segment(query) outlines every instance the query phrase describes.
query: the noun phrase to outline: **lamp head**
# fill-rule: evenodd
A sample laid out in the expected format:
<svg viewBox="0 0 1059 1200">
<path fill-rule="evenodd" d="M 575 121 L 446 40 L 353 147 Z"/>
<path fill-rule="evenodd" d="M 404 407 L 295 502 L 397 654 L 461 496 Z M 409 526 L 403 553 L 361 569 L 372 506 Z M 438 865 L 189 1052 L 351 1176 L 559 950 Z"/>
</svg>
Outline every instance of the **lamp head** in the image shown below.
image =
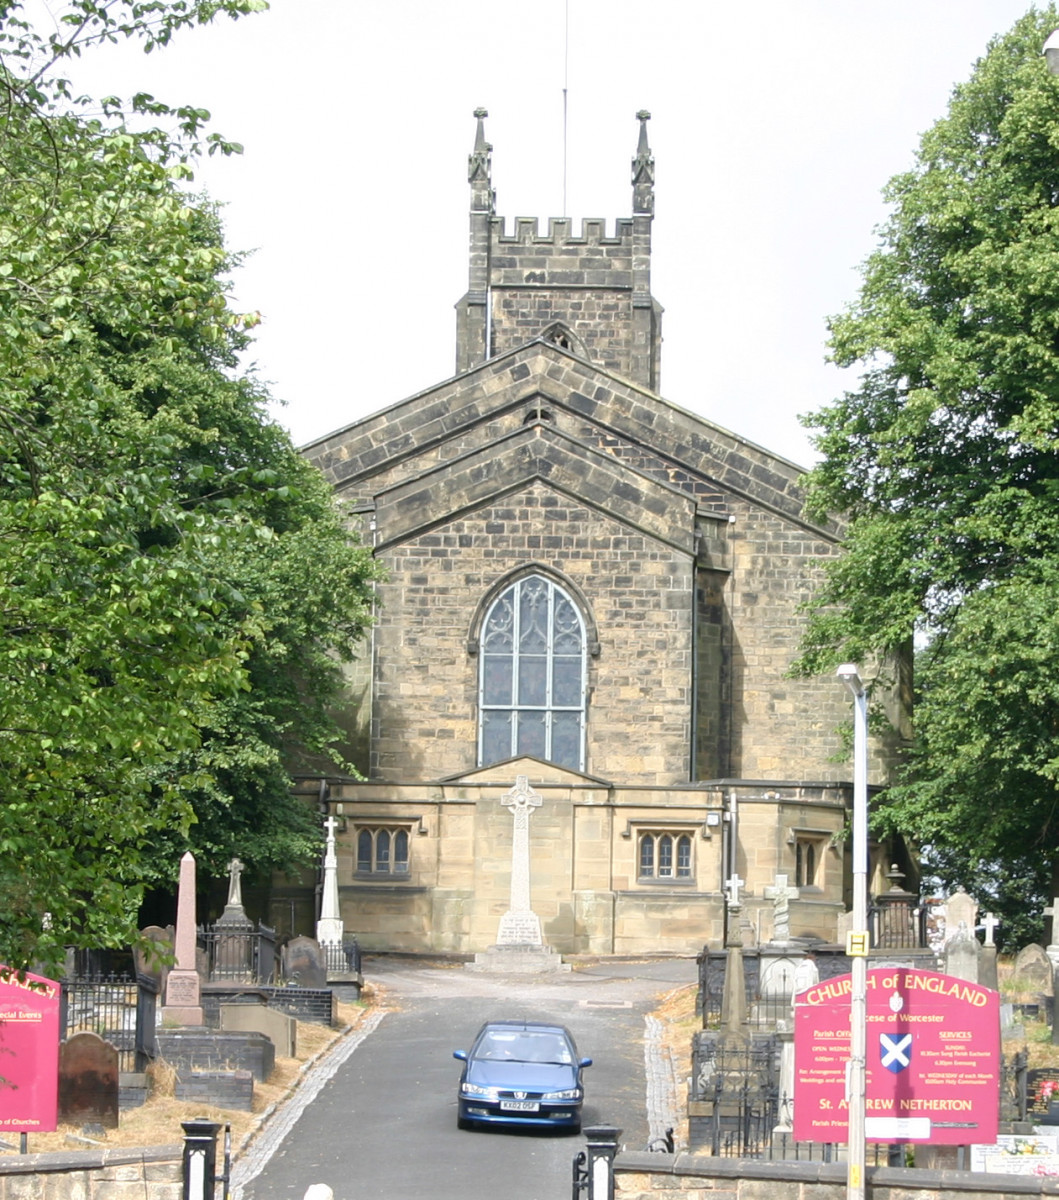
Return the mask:
<svg viewBox="0 0 1059 1200">
<path fill-rule="evenodd" d="M 838 667 L 836 673 L 837 677 L 843 680 L 855 696 L 859 697 L 863 695 L 865 690 L 856 664 L 846 663 Z"/>
</svg>

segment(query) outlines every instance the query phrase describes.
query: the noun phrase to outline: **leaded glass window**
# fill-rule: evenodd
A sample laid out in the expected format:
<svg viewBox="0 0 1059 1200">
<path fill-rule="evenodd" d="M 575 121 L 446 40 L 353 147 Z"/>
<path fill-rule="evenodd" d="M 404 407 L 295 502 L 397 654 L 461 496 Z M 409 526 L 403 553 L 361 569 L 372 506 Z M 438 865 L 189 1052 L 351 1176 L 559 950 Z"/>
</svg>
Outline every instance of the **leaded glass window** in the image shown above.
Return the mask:
<svg viewBox="0 0 1059 1200">
<path fill-rule="evenodd" d="M 562 588 L 540 575 L 531 575 L 512 584 L 493 603 L 484 619 L 480 658 L 480 716 L 479 761 L 482 765 L 525 754 L 579 770 L 584 769 L 585 631 L 580 611 Z"/>
<path fill-rule="evenodd" d="M 690 881 L 692 877 L 692 839 L 690 834 L 661 832 L 642 832 L 639 836 L 639 878 L 644 879 L 673 879 Z"/>
<path fill-rule="evenodd" d="M 407 827 L 389 827 L 373 828 L 363 827 L 358 830 L 356 843 L 357 847 L 356 870 L 357 874 L 394 875 L 407 875 L 409 871 L 409 837 Z"/>
</svg>

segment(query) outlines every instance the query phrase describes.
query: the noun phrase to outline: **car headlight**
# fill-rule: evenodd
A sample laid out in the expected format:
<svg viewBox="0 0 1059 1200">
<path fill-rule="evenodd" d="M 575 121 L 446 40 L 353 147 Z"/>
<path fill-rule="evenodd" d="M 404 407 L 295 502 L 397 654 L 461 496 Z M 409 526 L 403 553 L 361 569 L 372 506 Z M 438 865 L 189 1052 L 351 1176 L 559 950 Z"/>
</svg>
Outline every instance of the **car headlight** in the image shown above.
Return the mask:
<svg viewBox="0 0 1059 1200">
<path fill-rule="evenodd" d="M 581 1099 L 582 1093 L 580 1088 L 574 1088 L 565 1090 L 547 1093 L 543 1095 L 542 1099 L 547 1101 L 566 1100 L 576 1100 Z"/>
<path fill-rule="evenodd" d="M 461 1094 L 467 1096 L 495 1101 L 498 1099 L 499 1092 L 497 1088 L 483 1087 L 469 1083 L 463 1082 L 461 1085 Z"/>
</svg>

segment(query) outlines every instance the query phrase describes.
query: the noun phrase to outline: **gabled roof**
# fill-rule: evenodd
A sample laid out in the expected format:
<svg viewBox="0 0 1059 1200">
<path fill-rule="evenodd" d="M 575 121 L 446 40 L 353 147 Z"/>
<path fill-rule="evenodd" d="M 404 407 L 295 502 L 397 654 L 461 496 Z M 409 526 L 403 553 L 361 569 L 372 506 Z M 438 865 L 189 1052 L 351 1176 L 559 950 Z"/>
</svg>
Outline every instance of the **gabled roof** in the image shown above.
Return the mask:
<svg viewBox="0 0 1059 1200">
<path fill-rule="evenodd" d="M 529 407 L 535 404 L 593 431 L 599 445 L 625 471 L 637 467 L 641 476 L 667 476 L 681 492 L 693 495 L 708 485 L 781 515 L 828 540 L 837 540 L 835 531 L 811 522 L 803 515 L 802 468 L 749 441 L 583 359 L 548 340 L 538 338 L 307 445 L 303 451 L 324 471 L 338 490 L 371 495 L 434 469 L 442 446 L 459 436 L 468 457 L 509 433 Z M 581 434 L 582 450 L 575 451 L 566 435 L 566 454 L 588 454 L 587 439 Z M 542 425 L 546 419 L 539 412 L 535 424 Z M 648 457 L 653 469 L 642 467 Z"/>
<path fill-rule="evenodd" d="M 551 487 L 584 504 L 615 517 L 627 525 L 689 554 L 694 554 L 695 498 L 673 485 L 652 478 L 546 424 L 540 422 L 520 428 L 454 459 L 449 459 L 374 494 L 381 548 L 450 521 L 520 490 L 535 480 L 546 480 Z"/>
<path fill-rule="evenodd" d="M 586 785 L 611 787 L 610 781 L 530 756 L 523 755 L 479 767 L 437 780 L 437 784 L 450 785 L 465 783 L 477 786 L 500 786 L 508 789 L 517 776 L 525 774 L 531 786 L 548 785 Z"/>
</svg>

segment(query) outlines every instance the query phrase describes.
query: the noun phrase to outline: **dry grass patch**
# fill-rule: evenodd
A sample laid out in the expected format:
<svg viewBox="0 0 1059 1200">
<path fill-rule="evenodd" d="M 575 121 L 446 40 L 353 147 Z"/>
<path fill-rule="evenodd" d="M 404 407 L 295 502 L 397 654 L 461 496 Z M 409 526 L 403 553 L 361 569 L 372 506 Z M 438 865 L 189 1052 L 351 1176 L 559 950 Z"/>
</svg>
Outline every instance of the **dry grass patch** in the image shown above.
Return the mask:
<svg viewBox="0 0 1059 1200">
<path fill-rule="evenodd" d="M 151 1089 L 148 1102 L 141 1107 L 122 1111 L 118 1128 L 90 1134 L 91 1142 L 110 1147 L 141 1147 L 175 1144 L 183 1140 L 182 1122 L 201 1117 L 231 1126 L 233 1153 L 237 1153 L 256 1131 L 265 1112 L 286 1098 L 309 1063 L 339 1039 L 347 1026 L 355 1028 L 370 1008 L 370 988 L 364 987 L 361 1003 L 338 1003 L 338 1029 L 304 1022 L 297 1022 L 296 1057 L 277 1057 L 275 1068 L 265 1083 L 255 1082 L 252 1113 L 207 1106 L 199 1102 L 178 1101 L 174 1096 L 176 1072 L 169 1064 L 159 1061 L 152 1064 L 149 1073 Z M 80 1126 L 61 1125 L 55 1132 L 29 1134 L 28 1152 L 35 1153 L 91 1148 Z M 5 1140 L 18 1144 L 17 1135 L 7 1134 Z"/>
</svg>

